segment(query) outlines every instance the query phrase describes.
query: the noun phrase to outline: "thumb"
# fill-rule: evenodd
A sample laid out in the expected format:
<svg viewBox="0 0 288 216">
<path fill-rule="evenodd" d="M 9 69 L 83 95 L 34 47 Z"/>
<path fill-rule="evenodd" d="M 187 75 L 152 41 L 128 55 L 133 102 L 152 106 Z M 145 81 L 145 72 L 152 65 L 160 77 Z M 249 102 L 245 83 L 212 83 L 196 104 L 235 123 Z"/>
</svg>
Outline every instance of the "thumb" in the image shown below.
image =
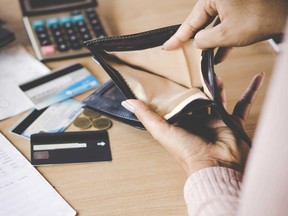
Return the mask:
<svg viewBox="0 0 288 216">
<path fill-rule="evenodd" d="M 143 102 L 139 100 L 136 100 L 131 99 L 124 101 L 120 104 L 128 110 L 134 113 L 138 119 L 151 134 L 154 138 L 161 142 L 164 136 L 163 137 L 163 132 L 169 131 L 169 129 L 170 125 L 161 117 L 153 111 Z"/>
<path fill-rule="evenodd" d="M 220 23 L 220 24 L 208 29 L 204 29 L 200 31 L 195 35 L 194 40 L 194 46 L 200 49 L 204 49 L 220 47 L 225 47 L 229 46 L 229 40 L 227 40 L 227 34 L 223 25 L 223 23 Z"/>
</svg>

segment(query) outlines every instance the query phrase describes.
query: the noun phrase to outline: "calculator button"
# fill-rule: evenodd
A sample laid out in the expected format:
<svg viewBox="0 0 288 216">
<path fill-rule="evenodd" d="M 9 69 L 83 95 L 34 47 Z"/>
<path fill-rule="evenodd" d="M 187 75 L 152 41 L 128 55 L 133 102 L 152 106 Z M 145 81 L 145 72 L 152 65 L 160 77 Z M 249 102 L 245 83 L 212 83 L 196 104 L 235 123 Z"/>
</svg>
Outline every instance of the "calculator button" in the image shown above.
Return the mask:
<svg viewBox="0 0 288 216">
<path fill-rule="evenodd" d="M 50 55 L 55 53 L 55 49 L 53 45 L 48 45 L 46 46 L 42 46 L 41 49 L 41 53 L 44 55 Z"/>
<path fill-rule="evenodd" d="M 41 39 L 45 40 L 43 39 L 48 39 L 49 37 L 47 33 L 45 32 L 38 34 L 38 37 L 41 41 Z"/>
<path fill-rule="evenodd" d="M 44 27 L 38 27 L 36 28 L 35 29 L 36 33 L 41 33 L 46 32 L 46 28 Z"/>
<path fill-rule="evenodd" d="M 87 26 L 86 25 L 84 21 L 80 21 L 75 24 L 79 27 Z"/>
<path fill-rule="evenodd" d="M 73 24 L 69 22 L 70 23 L 65 23 L 64 25 L 65 29 L 68 29 L 73 28 Z"/>
<path fill-rule="evenodd" d="M 38 28 L 44 28 L 44 21 L 42 20 L 35 20 L 35 22 L 34 20 L 32 24 L 33 28 L 37 29 Z"/>
<path fill-rule="evenodd" d="M 77 10 L 75 10 L 71 12 L 72 17 L 73 15 L 77 15 L 81 14 L 81 11 Z"/>
<path fill-rule="evenodd" d="M 71 44 L 71 48 L 75 50 L 81 49 L 82 47 L 82 46 L 77 40 L 76 42 L 72 42 Z"/>
<path fill-rule="evenodd" d="M 87 34 L 82 35 L 82 40 L 84 41 L 92 39 L 91 38 L 90 34 L 87 33 Z"/>
<path fill-rule="evenodd" d="M 94 8 L 87 8 L 86 11 L 86 13 L 94 12 L 95 11 Z"/>
<path fill-rule="evenodd" d="M 58 19 L 56 18 L 51 18 L 46 20 L 46 24 L 48 27 L 57 26 L 58 24 Z"/>
<path fill-rule="evenodd" d="M 68 51 L 69 49 L 68 45 L 65 43 L 61 43 L 57 45 L 58 50 L 62 52 L 63 51 Z"/>
<path fill-rule="evenodd" d="M 60 29 L 58 25 L 51 25 L 53 26 L 49 26 L 49 27 L 52 32 L 59 31 Z"/>
<path fill-rule="evenodd" d="M 75 33 L 74 29 L 70 28 L 71 29 L 66 29 L 66 33 L 69 35 L 74 35 Z"/>
<path fill-rule="evenodd" d="M 59 18 L 59 23 L 62 25 L 67 24 L 71 22 L 71 17 L 67 16 L 65 17 L 63 17 Z"/>
<path fill-rule="evenodd" d="M 79 22 L 84 20 L 84 16 L 81 14 L 76 15 L 72 16 L 72 21 L 75 22 Z"/>
<path fill-rule="evenodd" d="M 95 25 L 97 26 L 92 26 L 92 28 L 95 33 L 99 31 L 102 31 L 102 27 L 99 25 Z"/>
<path fill-rule="evenodd" d="M 62 31 L 58 30 L 54 32 L 53 33 L 54 37 L 58 37 L 61 36 L 61 32 Z"/>
<path fill-rule="evenodd" d="M 55 39 L 56 43 L 59 43 L 57 44 L 62 43 L 65 41 L 63 37 L 59 36 L 61 37 L 56 37 Z"/>
<path fill-rule="evenodd" d="M 79 30 L 81 34 L 86 34 L 88 31 L 89 30 L 85 27 L 81 27 Z"/>
<path fill-rule="evenodd" d="M 69 36 L 69 41 L 73 42 L 77 41 L 78 37 L 77 39 L 76 35 L 73 35 Z"/>
<path fill-rule="evenodd" d="M 87 13 L 87 16 L 89 20 L 94 19 L 97 17 L 96 13 L 94 12 L 89 12 L 91 13 Z"/>
<path fill-rule="evenodd" d="M 40 40 L 40 45 L 42 46 L 51 45 L 52 44 L 50 39 L 46 39 L 44 40 Z"/>
<path fill-rule="evenodd" d="M 94 26 L 99 25 L 99 20 L 97 19 L 91 19 L 90 22 L 91 25 Z"/>
</svg>

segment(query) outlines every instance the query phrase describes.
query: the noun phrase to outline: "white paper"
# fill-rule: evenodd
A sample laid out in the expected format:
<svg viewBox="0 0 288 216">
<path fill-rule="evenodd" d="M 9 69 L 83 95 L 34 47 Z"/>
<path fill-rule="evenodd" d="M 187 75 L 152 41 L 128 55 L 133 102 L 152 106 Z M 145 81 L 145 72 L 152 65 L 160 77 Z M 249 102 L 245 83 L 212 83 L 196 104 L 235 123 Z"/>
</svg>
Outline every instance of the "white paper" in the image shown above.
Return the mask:
<svg viewBox="0 0 288 216">
<path fill-rule="evenodd" d="M 26 95 L 17 85 L 17 84 L 11 81 L 0 80 L 0 120 L 16 115 L 20 113 L 28 110 L 34 107 L 34 105 L 32 102 Z"/>
<path fill-rule="evenodd" d="M 25 157 L 21 155 L 7 139 L 0 133 L 0 215 L 26 216 L 69 216 L 76 215 L 76 211 L 68 204 L 25 158 Z"/>
<path fill-rule="evenodd" d="M 50 70 L 44 64 L 37 60 L 31 55 L 20 45 L 19 45 L 13 43 L 8 46 L 0 49 L 0 80 L 11 81 L 18 83 L 16 84 L 21 84 L 47 74 Z"/>
</svg>

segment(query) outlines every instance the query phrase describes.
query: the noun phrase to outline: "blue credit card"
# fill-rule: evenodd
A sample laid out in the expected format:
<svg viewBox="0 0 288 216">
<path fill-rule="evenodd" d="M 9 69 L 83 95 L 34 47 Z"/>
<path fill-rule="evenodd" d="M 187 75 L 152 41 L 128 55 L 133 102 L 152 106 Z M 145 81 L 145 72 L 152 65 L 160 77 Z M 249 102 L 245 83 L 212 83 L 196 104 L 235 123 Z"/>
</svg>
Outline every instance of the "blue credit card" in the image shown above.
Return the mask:
<svg viewBox="0 0 288 216">
<path fill-rule="evenodd" d="M 36 109 L 40 110 L 51 105 L 67 99 L 89 90 L 96 87 L 100 84 L 98 80 L 85 68 L 80 64 L 77 63 L 64 68 L 59 69 L 49 74 L 19 86 L 35 105 Z"/>
</svg>

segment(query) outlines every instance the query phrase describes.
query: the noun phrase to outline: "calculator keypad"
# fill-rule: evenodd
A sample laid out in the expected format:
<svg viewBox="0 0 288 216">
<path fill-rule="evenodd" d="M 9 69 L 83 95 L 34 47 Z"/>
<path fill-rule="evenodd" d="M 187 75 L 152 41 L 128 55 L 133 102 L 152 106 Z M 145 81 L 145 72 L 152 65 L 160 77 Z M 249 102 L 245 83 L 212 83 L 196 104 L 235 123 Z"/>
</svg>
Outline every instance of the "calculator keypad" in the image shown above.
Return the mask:
<svg viewBox="0 0 288 216">
<path fill-rule="evenodd" d="M 76 10 L 69 13 L 58 15 L 53 17 L 49 17 L 41 19 L 35 19 L 31 21 L 31 25 L 36 39 L 38 41 L 40 53 L 44 56 L 49 56 L 57 54 L 58 56 L 65 55 L 68 51 L 70 55 L 74 52 L 72 51 L 79 53 L 83 48 L 83 42 L 89 40 L 93 38 L 98 38 L 105 37 L 106 35 L 105 31 L 94 8 L 87 9 L 81 10 Z M 87 52 L 86 48 L 84 52 Z"/>
</svg>

